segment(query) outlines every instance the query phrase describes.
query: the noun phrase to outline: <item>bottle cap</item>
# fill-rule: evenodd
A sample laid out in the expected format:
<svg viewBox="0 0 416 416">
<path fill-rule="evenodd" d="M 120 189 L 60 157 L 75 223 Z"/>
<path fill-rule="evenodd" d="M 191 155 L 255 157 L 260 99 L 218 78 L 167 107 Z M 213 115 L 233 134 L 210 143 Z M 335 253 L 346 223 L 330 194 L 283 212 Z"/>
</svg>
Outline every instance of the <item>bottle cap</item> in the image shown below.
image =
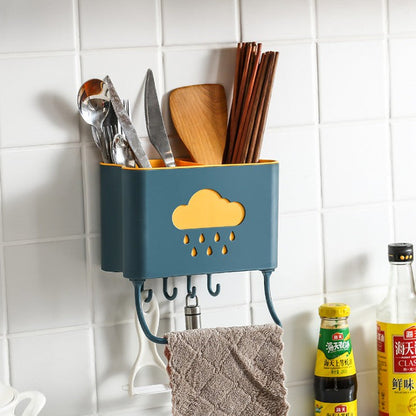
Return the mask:
<svg viewBox="0 0 416 416">
<path fill-rule="evenodd" d="M 413 245 L 409 243 L 393 243 L 388 245 L 388 256 L 390 262 L 409 262 L 413 261 Z"/>
<path fill-rule="evenodd" d="M 347 304 L 341 303 L 328 303 L 321 305 L 319 308 L 319 314 L 321 318 L 335 318 L 348 317 L 350 314 L 350 308 Z"/>
</svg>

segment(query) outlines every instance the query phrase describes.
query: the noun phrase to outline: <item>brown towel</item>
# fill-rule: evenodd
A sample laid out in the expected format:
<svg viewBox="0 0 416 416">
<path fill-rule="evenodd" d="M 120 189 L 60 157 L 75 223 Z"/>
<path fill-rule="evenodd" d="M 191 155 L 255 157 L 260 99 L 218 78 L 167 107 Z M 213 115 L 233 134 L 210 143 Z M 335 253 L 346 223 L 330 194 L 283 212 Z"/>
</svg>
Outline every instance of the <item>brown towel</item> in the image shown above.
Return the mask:
<svg viewBox="0 0 416 416">
<path fill-rule="evenodd" d="M 180 332 L 173 332 L 166 335 L 168 342 L 165 351 L 168 362 L 168 370 L 172 392 L 173 416 L 232 416 L 236 415 L 255 416 L 286 416 L 289 408 L 286 398 L 287 391 L 284 385 L 284 378 L 282 353 L 283 343 L 281 339 L 282 329 L 273 323 L 268 325 L 224 328 L 188 330 Z"/>
</svg>

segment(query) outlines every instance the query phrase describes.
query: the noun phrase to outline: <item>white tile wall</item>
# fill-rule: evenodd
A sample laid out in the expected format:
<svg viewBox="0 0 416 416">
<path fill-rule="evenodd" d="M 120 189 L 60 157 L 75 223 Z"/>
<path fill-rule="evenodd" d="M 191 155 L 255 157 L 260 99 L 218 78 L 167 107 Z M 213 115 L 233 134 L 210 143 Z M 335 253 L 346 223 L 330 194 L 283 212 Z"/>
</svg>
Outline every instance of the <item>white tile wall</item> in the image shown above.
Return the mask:
<svg viewBox="0 0 416 416">
<path fill-rule="evenodd" d="M 359 0 L 350 0 L 348 3 L 341 0 L 317 0 L 318 35 L 321 37 L 382 35 L 384 27 L 384 12 L 383 8 L 384 2 L 381 0 L 367 0 L 363 2 Z"/>
<path fill-rule="evenodd" d="M 57 147 L 33 147 L 22 150 L 3 151 L 1 155 L 1 165 L 3 212 L 3 234 L 6 241 L 34 239 L 75 235 L 81 235 L 84 231 L 82 177 L 80 151 L 79 147 Z"/>
<path fill-rule="evenodd" d="M 391 76 L 391 113 L 393 117 L 408 117 L 415 116 L 416 112 L 413 103 L 413 98 L 416 91 L 416 83 L 412 75 L 416 67 L 416 63 L 410 58 L 416 44 L 415 40 L 411 38 L 404 38 L 391 39 L 390 46 L 390 50 L 391 58 L 390 62 Z"/>
<path fill-rule="evenodd" d="M 416 175 L 416 167 L 412 155 L 416 150 L 413 138 L 416 133 L 416 123 L 411 120 L 401 120 L 391 122 L 391 129 L 392 147 L 394 179 L 394 195 L 396 200 L 405 200 L 414 199 L 416 196 L 416 190 L 409 183 L 409 179 Z"/>
<path fill-rule="evenodd" d="M 81 81 L 109 74 L 123 98 L 130 98 L 134 122 L 149 155 L 156 155 L 146 136 L 143 105 L 143 85 L 146 68 L 152 68 L 175 155 L 187 154 L 173 128 L 168 111 L 168 94 L 173 88 L 198 83 L 223 83 L 230 102 L 234 72 L 235 44 L 239 40 L 263 42 L 263 49 L 280 51 L 262 156 L 280 160 L 279 268 L 272 276 L 272 296 L 284 325 L 285 369 L 292 416 L 310 414 L 313 400 L 312 379 L 319 326 L 318 305 L 326 300 L 346 301 L 352 306 L 351 326 L 359 379 L 359 412 L 365 416 L 377 415 L 374 333 L 374 306 L 385 293 L 387 278 L 386 244 L 396 240 L 416 241 L 416 193 L 415 189 L 416 81 L 416 6 L 411 0 L 292 0 L 228 0 L 224 1 L 182 0 L 74 0 L 48 1 L 0 0 L 0 212 L 0 381 L 13 383 L 19 390 L 40 389 L 48 397 L 43 416 L 76 416 L 169 415 L 169 395 L 130 398 L 124 389 L 138 349 L 133 316 L 133 290 L 120 274 L 100 272 L 99 158 L 88 128 L 78 117 L 75 97 Z M 264 302 L 261 273 L 213 275 L 213 283 L 222 283 L 221 294 L 215 299 L 206 294 L 205 277 L 195 276 L 205 326 L 258 324 L 271 321 Z M 170 329 L 183 329 L 185 277 L 173 281 L 181 294 L 175 303 L 161 302 L 160 334 Z M 161 282 L 150 282 L 157 296 L 161 299 Z M 151 383 L 155 373 L 143 374 L 143 384 Z"/>
<path fill-rule="evenodd" d="M 278 50 L 279 52 L 277 76 L 280 81 L 274 84 L 269 111 L 270 116 L 268 120 L 268 127 L 275 127 L 289 125 L 309 125 L 317 122 L 317 110 L 318 104 L 316 91 L 317 87 L 316 54 L 316 46 L 311 41 L 306 43 L 282 44 L 281 43 L 264 45 L 264 50 Z"/>
<path fill-rule="evenodd" d="M 336 42 L 324 42 L 319 44 L 319 88 L 321 118 L 322 122 L 332 122 L 369 119 L 377 119 L 386 117 L 388 113 L 387 103 L 386 60 L 385 52 L 387 44 L 381 39 L 371 40 Z"/>
<path fill-rule="evenodd" d="M 386 201 L 391 198 L 390 151 L 389 128 L 387 122 L 362 125 L 355 124 L 323 126 L 321 130 L 322 178 L 323 187 L 322 191 L 324 207 L 332 207 L 380 202 Z M 377 147 L 377 152 L 373 151 Z"/>
<path fill-rule="evenodd" d="M 394 35 L 415 32 L 416 30 L 416 4 L 411 0 L 389 0 L 388 4 L 390 20 L 389 21 L 390 33 Z"/>
<path fill-rule="evenodd" d="M 80 43 L 82 49 L 121 48 L 143 46 L 154 46 L 160 44 L 159 15 L 159 3 L 151 0 L 141 0 L 133 2 L 129 0 L 123 0 L 116 2 L 109 0 L 79 1 L 79 15 Z M 107 28 L 112 28 L 109 30 L 104 30 Z"/>
<path fill-rule="evenodd" d="M 21 55 L 15 58 L 1 59 L 0 72 L 3 82 L 3 93 L 0 98 L 0 123 L 1 147 L 14 147 L 74 142 L 79 141 L 78 118 L 73 110 L 74 96 L 76 89 L 75 59 L 74 55 L 64 53 L 63 55 L 41 56 L 31 56 Z"/>
<path fill-rule="evenodd" d="M 11 2 L 5 0 L 1 0 L 0 4 L 1 14 L 2 15 L 0 29 L 0 52 L 5 53 L 26 52 L 74 50 L 74 31 L 73 2 L 70 0 L 63 0 L 59 2 L 51 2 L 48 0 L 38 0 L 35 7 L 28 7 L 26 0 L 18 0 Z"/>
<path fill-rule="evenodd" d="M 391 209 L 386 205 L 369 206 L 350 209 L 344 209 L 329 211 L 324 214 L 324 240 L 325 274 L 325 287 L 327 292 L 335 292 L 387 284 L 388 280 L 386 261 L 386 248 L 389 241 L 393 241 L 392 226 L 392 216 Z"/>
<path fill-rule="evenodd" d="M 237 33 L 238 23 L 236 9 L 236 2 L 232 0 L 211 0 L 209 3 L 203 0 L 162 0 L 163 20 L 163 39 L 164 45 L 186 45 L 190 43 L 196 44 L 234 42 L 238 39 Z"/>
<path fill-rule="evenodd" d="M 7 356 L 8 358 L 7 351 L 7 342 L 6 338 L 0 337 L 0 359 L 1 357 L 0 364 L 0 380 L 4 381 L 5 383 L 8 379 L 8 371 L 7 364 L 8 366 L 8 361 Z"/>
<path fill-rule="evenodd" d="M 416 220 L 414 216 L 416 205 L 414 201 L 407 201 L 403 202 L 397 203 L 394 211 L 395 215 L 395 220 L 396 238 L 397 240 L 406 241 L 404 240 L 413 241 L 416 237 Z"/>
<path fill-rule="evenodd" d="M 123 278 L 122 273 L 115 273 L 103 272 L 101 269 L 100 242 L 99 238 L 93 238 L 88 242 L 90 247 L 91 259 L 90 270 L 92 278 L 94 302 L 94 319 L 96 323 L 115 322 L 120 322 L 132 319 L 134 309 L 134 298 L 132 295 L 132 283 L 127 279 Z"/>
<path fill-rule="evenodd" d="M 272 296 L 277 299 L 316 295 L 321 293 L 323 289 L 323 261 L 322 238 L 322 229 L 321 218 L 318 212 L 314 211 L 309 212 L 283 215 L 280 216 L 279 231 L 279 249 L 278 268 L 271 277 L 271 286 Z M 264 294 L 262 284 L 261 272 L 252 272 L 252 300 L 258 302 L 264 300 Z"/>
<path fill-rule="evenodd" d="M 11 384 L 21 391 L 35 388 L 43 392 L 47 398 L 47 403 L 42 413 L 53 415 L 59 414 L 67 416 L 91 414 L 94 410 L 96 401 L 94 365 L 92 351 L 92 335 L 89 329 L 79 329 L 66 332 L 57 332 L 46 334 L 30 334 L 10 338 L 10 378 Z"/>
<path fill-rule="evenodd" d="M 253 41 L 253 39 L 267 40 L 304 38 L 311 37 L 313 31 L 312 16 L 312 0 L 293 0 L 289 8 L 284 0 L 262 0 L 258 1 L 246 0 L 241 0 L 241 7 L 242 31 L 242 40 L 247 41 Z"/>
<path fill-rule="evenodd" d="M 85 324 L 89 322 L 89 309 L 86 274 L 85 241 L 77 239 L 71 240 L 58 241 L 9 246 L 4 249 L 7 296 L 14 301 L 7 303 L 8 329 L 12 333 Z"/>
<path fill-rule="evenodd" d="M 316 127 L 307 126 L 302 128 L 278 129 L 271 129 L 266 132 L 262 148 L 261 157 L 265 159 L 274 159 L 278 154 L 278 160 L 281 166 L 279 171 L 280 179 L 279 195 L 281 202 L 279 206 L 281 214 L 290 212 L 316 210 L 320 208 L 321 204 L 320 157 L 319 150 L 319 133 Z"/>
</svg>

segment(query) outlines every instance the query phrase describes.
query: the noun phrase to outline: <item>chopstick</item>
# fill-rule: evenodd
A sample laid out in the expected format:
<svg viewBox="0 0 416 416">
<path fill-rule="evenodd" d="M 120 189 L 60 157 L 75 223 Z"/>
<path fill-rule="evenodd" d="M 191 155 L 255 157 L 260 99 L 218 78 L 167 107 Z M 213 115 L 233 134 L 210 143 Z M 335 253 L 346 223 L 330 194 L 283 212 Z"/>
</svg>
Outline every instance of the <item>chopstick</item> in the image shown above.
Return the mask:
<svg viewBox="0 0 416 416">
<path fill-rule="evenodd" d="M 239 60 L 236 72 L 238 71 L 237 89 L 236 96 L 235 107 L 231 110 L 233 114 L 233 118 L 230 124 L 230 132 L 227 162 L 231 162 L 231 155 L 233 154 L 238 134 L 238 126 L 240 125 L 242 114 L 242 107 L 246 93 L 246 84 L 250 61 L 253 50 L 253 43 L 244 43 L 242 46 L 242 55 Z"/>
<path fill-rule="evenodd" d="M 227 135 L 226 146 L 225 146 L 223 162 L 226 163 L 228 162 L 227 158 L 229 153 L 232 153 L 233 144 L 235 135 L 235 117 L 237 101 L 238 97 L 237 98 L 240 82 L 240 62 L 242 59 L 242 52 L 243 44 L 240 42 L 237 47 L 236 56 L 236 61 L 234 77 L 233 95 L 232 102 L 227 130 Z"/>
<path fill-rule="evenodd" d="M 261 60 L 259 69 L 258 74 L 255 81 L 254 90 L 249 104 L 247 121 L 244 132 L 244 138 L 241 144 L 241 151 L 235 155 L 235 163 L 239 163 L 250 162 L 247 159 L 251 145 L 253 141 L 253 132 L 259 112 L 259 105 L 261 98 L 261 94 L 264 87 L 265 78 L 265 74 L 267 70 L 267 66 L 269 59 L 270 55 L 267 53 L 263 55 Z"/>
<path fill-rule="evenodd" d="M 247 160 L 247 163 L 257 163 L 259 159 L 260 155 L 267 118 L 271 96 L 274 79 L 278 58 L 278 52 L 273 52 L 272 55 L 265 83 L 265 87 L 262 91 L 262 100 L 261 98 L 262 105 L 260 113 L 261 113 L 261 116 L 258 128 L 254 135 L 253 145 L 254 151 L 254 155 L 250 154 L 250 160 Z"/>
<path fill-rule="evenodd" d="M 246 84 L 246 91 L 241 108 L 241 115 L 237 133 L 236 142 L 233 154 L 231 158 L 231 163 L 240 163 L 237 161 L 244 159 L 248 145 L 246 138 L 250 119 L 250 105 L 253 99 L 253 89 L 255 84 L 259 61 L 261 56 L 261 45 L 260 43 L 250 58 L 251 64 L 251 70 Z"/>
<path fill-rule="evenodd" d="M 239 43 L 237 47 L 234 86 L 232 102 L 227 132 L 227 141 L 223 159 L 224 163 L 257 163 L 263 138 L 277 61 L 278 52 L 271 52 L 261 53 L 262 44 L 250 43 Z"/>
</svg>

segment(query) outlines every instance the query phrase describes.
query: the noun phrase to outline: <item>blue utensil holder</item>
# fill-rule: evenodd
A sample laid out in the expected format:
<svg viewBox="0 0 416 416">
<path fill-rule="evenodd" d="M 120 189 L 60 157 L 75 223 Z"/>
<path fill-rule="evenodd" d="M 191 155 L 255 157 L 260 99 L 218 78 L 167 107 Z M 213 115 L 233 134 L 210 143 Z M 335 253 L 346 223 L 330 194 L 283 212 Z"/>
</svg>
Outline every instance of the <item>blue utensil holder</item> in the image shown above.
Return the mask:
<svg viewBox="0 0 416 416">
<path fill-rule="evenodd" d="M 279 164 L 274 161 L 263 161 L 253 164 L 204 166 L 177 160 L 177 167 L 172 168 L 160 167 L 160 161 L 152 161 L 153 169 L 125 168 L 117 165 L 101 164 L 101 228 L 102 234 L 101 249 L 102 269 L 106 271 L 121 272 L 135 284 L 138 316 L 146 335 L 155 342 L 165 343 L 165 339 L 156 337 L 149 332 L 140 307 L 140 293 L 146 279 L 207 274 L 209 279 L 213 273 L 259 270 L 263 272 L 267 304 L 274 320 L 280 324 L 270 299 L 270 274 L 277 266 L 278 202 Z"/>
</svg>

